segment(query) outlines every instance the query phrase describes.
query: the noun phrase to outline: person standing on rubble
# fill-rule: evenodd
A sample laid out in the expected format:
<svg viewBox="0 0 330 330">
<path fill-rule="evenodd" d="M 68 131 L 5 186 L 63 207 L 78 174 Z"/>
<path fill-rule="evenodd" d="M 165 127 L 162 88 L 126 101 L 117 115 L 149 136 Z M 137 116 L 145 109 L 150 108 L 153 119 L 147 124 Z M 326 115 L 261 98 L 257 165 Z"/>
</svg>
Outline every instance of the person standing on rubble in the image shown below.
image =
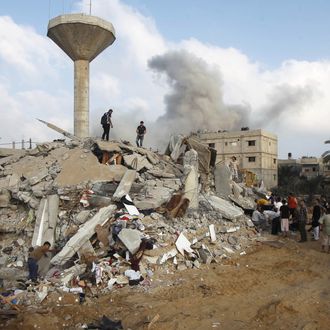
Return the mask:
<svg viewBox="0 0 330 330">
<path fill-rule="evenodd" d="M 44 242 L 43 246 L 38 246 L 33 249 L 33 247 L 30 253 L 29 252 L 28 263 L 29 279 L 33 281 L 34 282 L 36 282 L 38 277 L 38 262 L 43 256 L 47 256 L 47 252 L 51 252 L 54 250 L 50 250 L 50 248 L 51 244 L 47 241 L 45 242 Z"/>
<path fill-rule="evenodd" d="M 142 147 L 144 138 L 144 136 L 146 133 L 146 128 L 143 121 L 140 121 L 140 125 L 137 127 L 136 131 L 137 135 L 136 140 L 137 147 Z"/>
<path fill-rule="evenodd" d="M 238 182 L 239 179 L 238 174 L 238 167 L 237 158 L 234 156 L 232 156 L 230 161 L 229 163 L 229 167 L 231 171 L 232 176 L 232 180 L 236 182 Z"/>
<path fill-rule="evenodd" d="M 110 127 L 113 128 L 112 121 L 111 122 L 111 117 L 113 110 L 111 109 L 109 109 L 108 112 L 104 113 L 101 119 L 101 124 L 103 128 L 102 140 L 103 140 L 107 139 L 105 140 L 109 141 L 109 137 Z"/>
</svg>

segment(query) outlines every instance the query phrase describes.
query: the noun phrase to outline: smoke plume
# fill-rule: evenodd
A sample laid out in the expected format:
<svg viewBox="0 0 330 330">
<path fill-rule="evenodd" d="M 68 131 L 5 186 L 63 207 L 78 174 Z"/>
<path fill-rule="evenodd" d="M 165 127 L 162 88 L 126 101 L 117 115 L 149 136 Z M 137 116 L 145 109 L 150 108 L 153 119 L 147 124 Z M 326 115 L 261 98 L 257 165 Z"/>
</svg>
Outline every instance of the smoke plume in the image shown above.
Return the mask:
<svg viewBox="0 0 330 330">
<path fill-rule="evenodd" d="M 149 66 L 156 74 L 165 74 L 170 88 L 170 93 L 164 97 L 165 109 L 165 114 L 158 118 L 155 124 L 158 134 L 158 144 L 163 144 L 163 138 L 168 140 L 168 136 L 174 133 L 178 133 L 187 134 L 193 131 L 204 130 L 214 131 L 223 130 L 236 130 L 248 124 L 249 108 L 238 105 L 226 105 L 223 100 L 221 73 L 215 68 L 211 68 L 201 59 L 192 54 L 185 51 L 173 51 L 165 54 L 153 57 L 149 62 Z"/>
</svg>

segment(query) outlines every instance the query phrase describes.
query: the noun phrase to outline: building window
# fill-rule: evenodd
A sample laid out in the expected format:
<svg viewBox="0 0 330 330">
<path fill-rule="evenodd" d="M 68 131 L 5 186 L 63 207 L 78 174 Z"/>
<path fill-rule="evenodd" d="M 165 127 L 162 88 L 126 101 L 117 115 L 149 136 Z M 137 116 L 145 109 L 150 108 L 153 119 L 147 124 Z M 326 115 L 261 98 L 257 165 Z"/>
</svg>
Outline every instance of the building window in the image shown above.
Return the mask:
<svg viewBox="0 0 330 330">
<path fill-rule="evenodd" d="M 248 142 L 248 146 L 255 146 L 256 144 L 256 140 L 249 140 Z"/>
<path fill-rule="evenodd" d="M 254 156 L 252 157 L 248 157 L 248 162 L 255 162 L 256 161 L 256 157 Z"/>
<path fill-rule="evenodd" d="M 225 142 L 225 146 L 228 146 L 228 142 Z"/>
<path fill-rule="evenodd" d="M 273 178 L 275 182 L 276 180 L 276 175 L 274 173 Z"/>
<path fill-rule="evenodd" d="M 314 166 L 312 170 L 313 170 L 314 173 L 316 170 L 316 168 Z"/>
<path fill-rule="evenodd" d="M 210 143 L 208 144 L 210 148 L 215 148 L 215 143 Z"/>
<path fill-rule="evenodd" d="M 271 142 L 269 142 L 269 146 L 271 146 Z"/>
<path fill-rule="evenodd" d="M 276 164 L 276 159 L 273 159 L 273 163 Z"/>
</svg>

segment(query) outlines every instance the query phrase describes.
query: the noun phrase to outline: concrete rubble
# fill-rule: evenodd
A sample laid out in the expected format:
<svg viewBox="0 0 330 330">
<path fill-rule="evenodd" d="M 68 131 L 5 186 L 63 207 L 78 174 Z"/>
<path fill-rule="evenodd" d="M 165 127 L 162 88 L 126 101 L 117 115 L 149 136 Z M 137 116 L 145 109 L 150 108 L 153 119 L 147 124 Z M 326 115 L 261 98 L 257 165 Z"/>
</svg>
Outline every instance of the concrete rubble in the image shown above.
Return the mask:
<svg viewBox="0 0 330 330">
<path fill-rule="evenodd" d="M 257 239 L 257 233 L 249 217 L 244 214 L 245 209 L 255 208 L 252 190 L 232 181 L 226 164 L 212 164 L 211 151 L 194 137 L 172 137 L 165 155 L 161 155 L 150 150 L 135 147 L 126 142 L 107 142 L 89 138 L 82 140 L 62 140 L 38 145 L 35 149 L 12 154 L 3 152 L 0 157 L 0 231 L 3 238 L 0 247 L 0 277 L 2 290 L 22 290 L 15 297 L 16 304 L 39 304 L 58 292 L 75 294 L 89 292 L 105 293 L 125 285 L 137 285 L 150 286 L 154 272 L 165 272 L 182 271 L 189 268 L 200 268 L 204 264 L 221 261 L 235 255 L 241 255 Z M 47 268 L 35 295 L 27 290 L 27 270 L 28 248 L 41 245 L 47 240 L 57 252 L 48 258 Z"/>
</svg>

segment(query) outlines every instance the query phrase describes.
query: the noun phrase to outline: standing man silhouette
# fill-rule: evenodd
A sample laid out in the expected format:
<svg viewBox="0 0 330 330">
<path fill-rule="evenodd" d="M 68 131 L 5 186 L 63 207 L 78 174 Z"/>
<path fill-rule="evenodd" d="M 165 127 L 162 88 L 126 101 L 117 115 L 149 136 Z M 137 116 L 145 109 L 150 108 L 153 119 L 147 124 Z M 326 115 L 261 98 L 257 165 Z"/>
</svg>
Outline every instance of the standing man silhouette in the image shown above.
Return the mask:
<svg viewBox="0 0 330 330">
<path fill-rule="evenodd" d="M 104 114 L 101 119 L 101 124 L 103 128 L 102 140 L 103 140 L 107 139 L 105 140 L 109 141 L 109 137 L 110 127 L 113 128 L 112 121 L 111 122 L 111 117 L 113 110 L 111 109 L 109 109 L 108 112 L 104 113 Z"/>
<path fill-rule="evenodd" d="M 144 138 L 144 136 L 146 133 L 146 128 L 143 121 L 140 121 L 140 125 L 137 127 L 136 131 L 137 135 L 136 139 L 136 143 L 138 147 L 142 147 Z"/>
</svg>

